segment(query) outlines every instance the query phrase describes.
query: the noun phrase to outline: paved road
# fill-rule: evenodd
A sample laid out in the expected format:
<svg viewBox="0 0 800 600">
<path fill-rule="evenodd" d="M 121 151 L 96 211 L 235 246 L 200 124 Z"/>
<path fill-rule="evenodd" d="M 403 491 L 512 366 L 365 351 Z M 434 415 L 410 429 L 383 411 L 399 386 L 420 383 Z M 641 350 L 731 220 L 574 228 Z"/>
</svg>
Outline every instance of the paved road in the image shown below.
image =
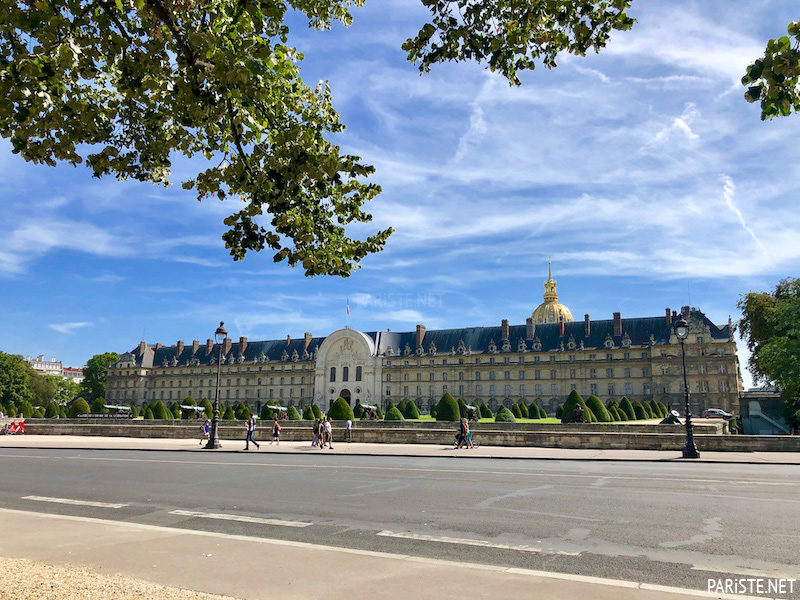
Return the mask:
<svg viewBox="0 0 800 600">
<path fill-rule="evenodd" d="M 2 507 L 320 543 L 330 545 L 645 582 L 706 590 L 708 577 L 745 576 L 800 578 L 800 492 L 800 468 L 794 466 L 669 463 L 594 463 L 347 456 L 336 455 L 206 454 L 168 452 L 44 450 L 0 448 L 0 503 Z M 73 500 L 106 503 L 120 507 L 62 503 Z"/>
</svg>

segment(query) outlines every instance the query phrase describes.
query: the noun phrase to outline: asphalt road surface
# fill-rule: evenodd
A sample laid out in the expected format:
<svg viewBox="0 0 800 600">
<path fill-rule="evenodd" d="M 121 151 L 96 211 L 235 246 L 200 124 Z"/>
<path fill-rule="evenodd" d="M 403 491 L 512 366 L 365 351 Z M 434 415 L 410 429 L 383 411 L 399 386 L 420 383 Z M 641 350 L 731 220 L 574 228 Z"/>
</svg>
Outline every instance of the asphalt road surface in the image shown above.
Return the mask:
<svg viewBox="0 0 800 600">
<path fill-rule="evenodd" d="M 800 579 L 800 467 L 773 465 L 596 462 L 364 457 L 318 454 L 298 455 L 160 452 L 45 450 L 0 448 L 0 503 L 1 507 L 264 537 L 462 561 L 586 575 L 706 590 L 709 577 L 767 577 Z"/>
</svg>

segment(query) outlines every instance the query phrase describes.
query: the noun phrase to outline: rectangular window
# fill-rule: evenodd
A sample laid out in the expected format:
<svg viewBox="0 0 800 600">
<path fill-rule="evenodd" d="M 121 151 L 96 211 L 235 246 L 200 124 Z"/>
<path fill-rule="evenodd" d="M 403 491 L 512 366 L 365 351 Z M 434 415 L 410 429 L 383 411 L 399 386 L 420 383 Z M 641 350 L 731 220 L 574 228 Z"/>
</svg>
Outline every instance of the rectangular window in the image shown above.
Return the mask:
<svg viewBox="0 0 800 600">
<path fill-rule="evenodd" d="M 478 357 L 479 358 L 475 358 L 475 364 L 481 364 L 481 359 Z"/>
<path fill-rule="evenodd" d="M 356 381 L 362 381 L 362 368 L 361 366 L 357 366 L 356 369 Z"/>
<path fill-rule="evenodd" d="M 702 336 L 697 336 L 696 339 L 696 343 L 699 344 L 703 344 L 704 342 L 704 337 Z"/>
<path fill-rule="evenodd" d="M 593 383 L 591 384 L 590 385 L 590 394 L 596 396 L 598 393 L 598 385 L 594 383 Z"/>
<path fill-rule="evenodd" d="M 494 357 L 490 357 L 489 360 L 489 364 L 494 364 L 495 360 L 494 362 Z"/>
<path fill-rule="evenodd" d="M 611 353 L 606 353 L 606 360 L 613 360 L 613 354 Z"/>
<path fill-rule="evenodd" d="M 606 376 L 610 378 L 613 377 L 613 369 L 611 368 L 607 368 L 606 371 Z"/>
<path fill-rule="evenodd" d="M 489 374 L 489 379 L 491 380 L 495 380 L 495 373 L 494 371 L 490 371 Z"/>
<path fill-rule="evenodd" d="M 273 397 L 273 389 L 269 389 L 268 394 L 269 399 L 272 399 Z"/>
<path fill-rule="evenodd" d="M 670 384 L 668 383 L 664 383 L 662 387 L 662 390 L 664 394 L 669 394 L 670 392 Z"/>
<path fill-rule="evenodd" d="M 576 391 L 577 387 L 576 384 L 572 383 L 571 385 L 570 383 L 570 391 Z"/>
<path fill-rule="evenodd" d="M 706 365 L 702 364 L 700 365 L 698 365 L 698 373 L 701 374 L 705 374 L 706 372 Z"/>
<path fill-rule="evenodd" d="M 384 379 L 388 382 L 392 381 L 391 380 L 391 374 L 387 373 L 386 375 L 386 379 Z"/>
<path fill-rule="evenodd" d="M 447 365 L 448 363 L 447 359 L 443 359 L 442 361 L 442 365 Z"/>
<path fill-rule="evenodd" d="M 504 371 L 504 379 L 509 380 L 510 378 L 510 371 Z"/>
<path fill-rule="evenodd" d="M 596 360 L 596 355 L 594 354 L 589 354 L 588 359 L 594 361 L 592 360 Z"/>
<path fill-rule="evenodd" d="M 458 374 L 458 378 L 459 380 L 463 380 L 464 378 L 464 374 L 463 372 L 459 372 Z"/>
<path fill-rule="evenodd" d="M 596 378 L 596 369 L 594 368 L 590 368 L 590 378 Z"/>
<path fill-rule="evenodd" d="M 608 395 L 610 396 L 614 396 L 615 387 L 613 383 L 609 383 L 608 386 Z"/>
<path fill-rule="evenodd" d="M 429 387 L 429 394 L 432 398 L 435 394 L 434 387 L 435 386 L 431 385 Z"/>
<path fill-rule="evenodd" d="M 569 355 L 569 362 L 575 362 L 575 355 Z"/>
<path fill-rule="evenodd" d="M 417 397 L 421 397 L 421 386 L 416 386 L 416 395 Z"/>
<path fill-rule="evenodd" d="M 336 369 L 335 367 L 331 367 L 330 370 L 330 382 L 335 382 L 336 380 Z"/>
<path fill-rule="evenodd" d="M 645 383 L 643 386 L 643 392 L 645 396 L 647 396 L 651 395 L 650 383 Z"/>
<path fill-rule="evenodd" d="M 522 397 L 526 396 L 525 395 L 525 385 L 523 384 L 519 384 L 519 395 Z"/>
<path fill-rule="evenodd" d="M 443 381 L 447 381 L 447 373 L 445 372 L 443 373 L 442 374 L 442 379 Z"/>
<path fill-rule="evenodd" d="M 558 394 L 558 385 L 556 384 L 551 384 L 550 389 L 551 396 L 557 396 Z"/>
<path fill-rule="evenodd" d="M 430 366 L 434 366 L 435 362 L 434 359 L 430 359 L 429 364 Z"/>
<path fill-rule="evenodd" d="M 504 396 L 506 397 L 510 397 L 511 395 L 511 385 L 507 384 L 505 385 L 504 386 Z"/>
<path fill-rule="evenodd" d="M 557 378 L 556 371 L 555 369 L 551 369 L 550 372 L 550 379 L 555 379 Z"/>
<path fill-rule="evenodd" d="M 408 397 L 408 386 L 404 386 L 403 389 L 403 395 L 404 397 Z"/>
<path fill-rule="evenodd" d="M 625 378 L 630 378 L 631 376 L 631 368 L 625 368 L 624 373 Z"/>
<path fill-rule="evenodd" d="M 443 394 L 448 392 L 448 386 L 446 384 L 442 386 L 443 392 Z"/>
<path fill-rule="evenodd" d="M 496 391 L 495 384 L 492 384 L 488 387 L 490 388 L 489 393 L 490 393 L 490 397 L 494 398 L 495 396 Z"/>
<path fill-rule="evenodd" d="M 479 371 L 475 373 L 475 378 L 477 381 L 481 380 L 481 371 L 480 373 Z"/>
<path fill-rule="evenodd" d="M 282 398 L 283 398 L 284 394 L 284 390 L 285 389 L 281 388 L 279 390 L 279 397 Z"/>
<path fill-rule="evenodd" d="M 641 354 L 641 358 L 644 359 L 648 359 L 648 357 L 649 357 L 647 352 L 642 352 Z"/>
<path fill-rule="evenodd" d="M 540 362 L 540 358 L 539 356 L 535 356 L 534 359 L 534 363 L 537 364 Z"/>
<path fill-rule="evenodd" d="M 349 379 L 349 367 L 345 366 L 344 366 L 342 370 L 342 381 L 346 383 Z"/>
<path fill-rule="evenodd" d="M 386 365 L 387 367 L 391 367 L 392 365 L 392 361 L 390 360 L 386 360 Z"/>
<path fill-rule="evenodd" d="M 631 357 L 630 352 L 625 352 L 624 355 L 624 360 L 630 360 Z"/>
<path fill-rule="evenodd" d="M 720 374 L 727 374 L 728 370 L 727 369 L 727 364 L 726 364 L 723 363 L 718 365 L 718 370 Z"/>
<path fill-rule="evenodd" d="M 541 374 L 540 370 L 535 370 L 534 373 L 534 378 L 537 380 L 541 379 Z"/>
<path fill-rule="evenodd" d="M 642 376 L 644 377 L 648 377 L 649 375 L 649 368 L 646 367 L 642 369 Z"/>
<path fill-rule="evenodd" d="M 391 396 L 391 390 L 390 388 L 386 388 L 386 396 Z"/>
<path fill-rule="evenodd" d="M 630 396 L 633 394 L 632 385 L 631 383 L 625 383 L 625 392 L 626 396 Z"/>
<path fill-rule="evenodd" d="M 524 379 L 525 377 L 525 372 L 524 370 L 520 370 L 518 374 L 518 378 L 520 379 Z"/>
<path fill-rule="evenodd" d="M 661 370 L 661 374 L 664 375 L 668 375 L 669 373 L 669 368 L 667 367 L 663 367 L 662 365 Z"/>
<path fill-rule="evenodd" d="M 556 362 L 556 358 L 558 358 L 554 355 L 549 355 L 549 361 L 552 362 Z"/>
<path fill-rule="evenodd" d="M 510 362 L 510 358 L 508 357 L 504 357 L 504 364 L 509 364 Z"/>
<path fill-rule="evenodd" d="M 576 370 L 574 369 L 570 369 L 570 377 L 571 379 L 575 379 L 576 377 Z"/>
<path fill-rule="evenodd" d="M 525 358 L 522 354 L 521 356 L 520 354 L 518 362 L 521 363 L 525 363 Z"/>
<path fill-rule="evenodd" d="M 475 388 L 475 392 L 476 396 L 480 396 L 482 392 L 482 387 L 480 384 L 476 384 Z"/>
<path fill-rule="evenodd" d="M 434 381 L 435 379 L 435 373 L 431 372 L 429 375 L 429 381 Z"/>
<path fill-rule="evenodd" d="M 542 394 L 542 388 L 540 384 L 535 384 L 534 388 L 534 392 L 536 396 L 540 397 Z"/>
<path fill-rule="evenodd" d="M 459 385 L 458 388 L 459 392 L 457 393 L 460 395 L 458 396 L 463 398 L 464 394 L 464 385 Z"/>
<path fill-rule="evenodd" d="M 698 384 L 698 392 L 704 393 L 708 392 L 708 381 L 699 381 Z"/>
</svg>

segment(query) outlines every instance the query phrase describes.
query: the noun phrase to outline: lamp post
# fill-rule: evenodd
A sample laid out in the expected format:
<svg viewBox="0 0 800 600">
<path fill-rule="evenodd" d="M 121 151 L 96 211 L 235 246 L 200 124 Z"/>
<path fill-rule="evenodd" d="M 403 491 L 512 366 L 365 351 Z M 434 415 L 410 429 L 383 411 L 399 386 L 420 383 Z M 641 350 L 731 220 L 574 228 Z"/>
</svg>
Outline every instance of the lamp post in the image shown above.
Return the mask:
<svg viewBox="0 0 800 600">
<path fill-rule="evenodd" d="M 221 373 L 221 367 L 223 359 L 223 343 L 227 336 L 227 331 L 224 326 L 224 322 L 220 322 L 219 326 L 215 332 L 215 338 L 219 347 L 217 364 L 218 362 L 218 367 L 215 396 L 212 411 L 212 418 L 209 439 L 204 449 L 216 449 L 221 447 L 218 436 L 218 424 L 220 416 L 219 408 Z"/>
<path fill-rule="evenodd" d="M 681 350 L 683 373 L 685 412 L 685 418 L 684 422 L 686 431 L 686 442 L 683 451 L 683 458 L 690 458 L 695 459 L 700 457 L 693 438 L 693 426 L 691 416 L 689 393 L 685 357 L 685 341 L 688 336 L 688 323 L 681 317 L 674 325 L 674 331 L 681 344 Z"/>
</svg>

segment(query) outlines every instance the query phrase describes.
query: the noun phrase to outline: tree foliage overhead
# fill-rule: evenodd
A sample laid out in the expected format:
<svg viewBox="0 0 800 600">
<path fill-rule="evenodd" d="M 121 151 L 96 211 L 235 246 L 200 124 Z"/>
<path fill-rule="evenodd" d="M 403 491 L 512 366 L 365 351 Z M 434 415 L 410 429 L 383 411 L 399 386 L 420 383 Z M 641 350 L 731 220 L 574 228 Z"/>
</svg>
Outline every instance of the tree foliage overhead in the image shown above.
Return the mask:
<svg viewBox="0 0 800 600">
<path fill-rule="evenodd" d="M 286 44 L 289 30 L 284 20 L 289 9 L 304 12 L 312 27 L 327 28 L 336 20 L 350 24 L 349 5 L 362 5 L 364 0 L 211 0 L 203 2 L 180 0 L 64 0 L 20 2 L 0 0 L 0 133 L 11 140 L 13 151 L 31 162 L 53 165 L 62 160 L 74 165 L 85 163 L 94 175 L 168 184 L 173 154 L 200 155 L 208 160 L 207 168 L 182 184 L 202 198 L 238 196 L 247 205 L 224 220 L 230 229 L 222 236 L 234 259 L 242 259 L 249 250 L 273 249 L 275 260 L 302 265 L 307 274 L 347 275 L 362 257 L 381 248 L 392 230 L 381 231 L 361 242 L 347 237 L 344 225 L 372 219 L 361 207 L 379 193 L 379 186 L 364 181 L 375 169 L 344 153 L 329 138 L 345 129 L 332 105 L 327 83 L 312 89 L 300 77 L 301 54 Z M 268 229 L 255 220 L 264 212 L 273 216 Z"/>
<path fill-rule="evenodd" d="M 800 21 L 792 21 L 787 28 L 788 35 L 768 41 L 763 58 L 758 59 L 748 67 L 745 75 L 742 79 L 742 84 L 748 87 L 744 97 L 750 102 L 760 101 L 762 112 L 761 119 L 766 120 L 778 116 L 789 116 L 792 111 L 800 112 Z"/>
<path fill-rule="evenodd" d="M 538 60 L 549 68 L 555 68 L 557 55 L 563 52 L 584 56 L 591 48 L 598 52 L 607 42 L 612 30 L 629 30 L 635 21 L 625 13 L 633 0 L 532 0 L 511 2 L 507 0 L 421 0 L 431 13 L 431 22 L 425 24 L 414 37 L 404 43 L 403 48 L 408 54 L 408 59 L 418 65 L 421 72 L 428 72 L 433 64 L 451 61 L 468 61 L 485 62 L 490 70 L 499 72 L 514 85 L 520 85 L 517 71 L 534 70 Z"/>
<path fill-rule="evenodd" d="M 793 425 L 800 424 L 800 279 L 790 279 L 779 282 L 771 293 L 749 293 L 742 298 L 738 305 L 743 314 L 739 324 L 742 336 L 746 341 L 751 354 L 749 364 L 750 369 L 757 379 L 773 382 L 781 389 L 786 409 L 787 420 Z"/>
</svg>

